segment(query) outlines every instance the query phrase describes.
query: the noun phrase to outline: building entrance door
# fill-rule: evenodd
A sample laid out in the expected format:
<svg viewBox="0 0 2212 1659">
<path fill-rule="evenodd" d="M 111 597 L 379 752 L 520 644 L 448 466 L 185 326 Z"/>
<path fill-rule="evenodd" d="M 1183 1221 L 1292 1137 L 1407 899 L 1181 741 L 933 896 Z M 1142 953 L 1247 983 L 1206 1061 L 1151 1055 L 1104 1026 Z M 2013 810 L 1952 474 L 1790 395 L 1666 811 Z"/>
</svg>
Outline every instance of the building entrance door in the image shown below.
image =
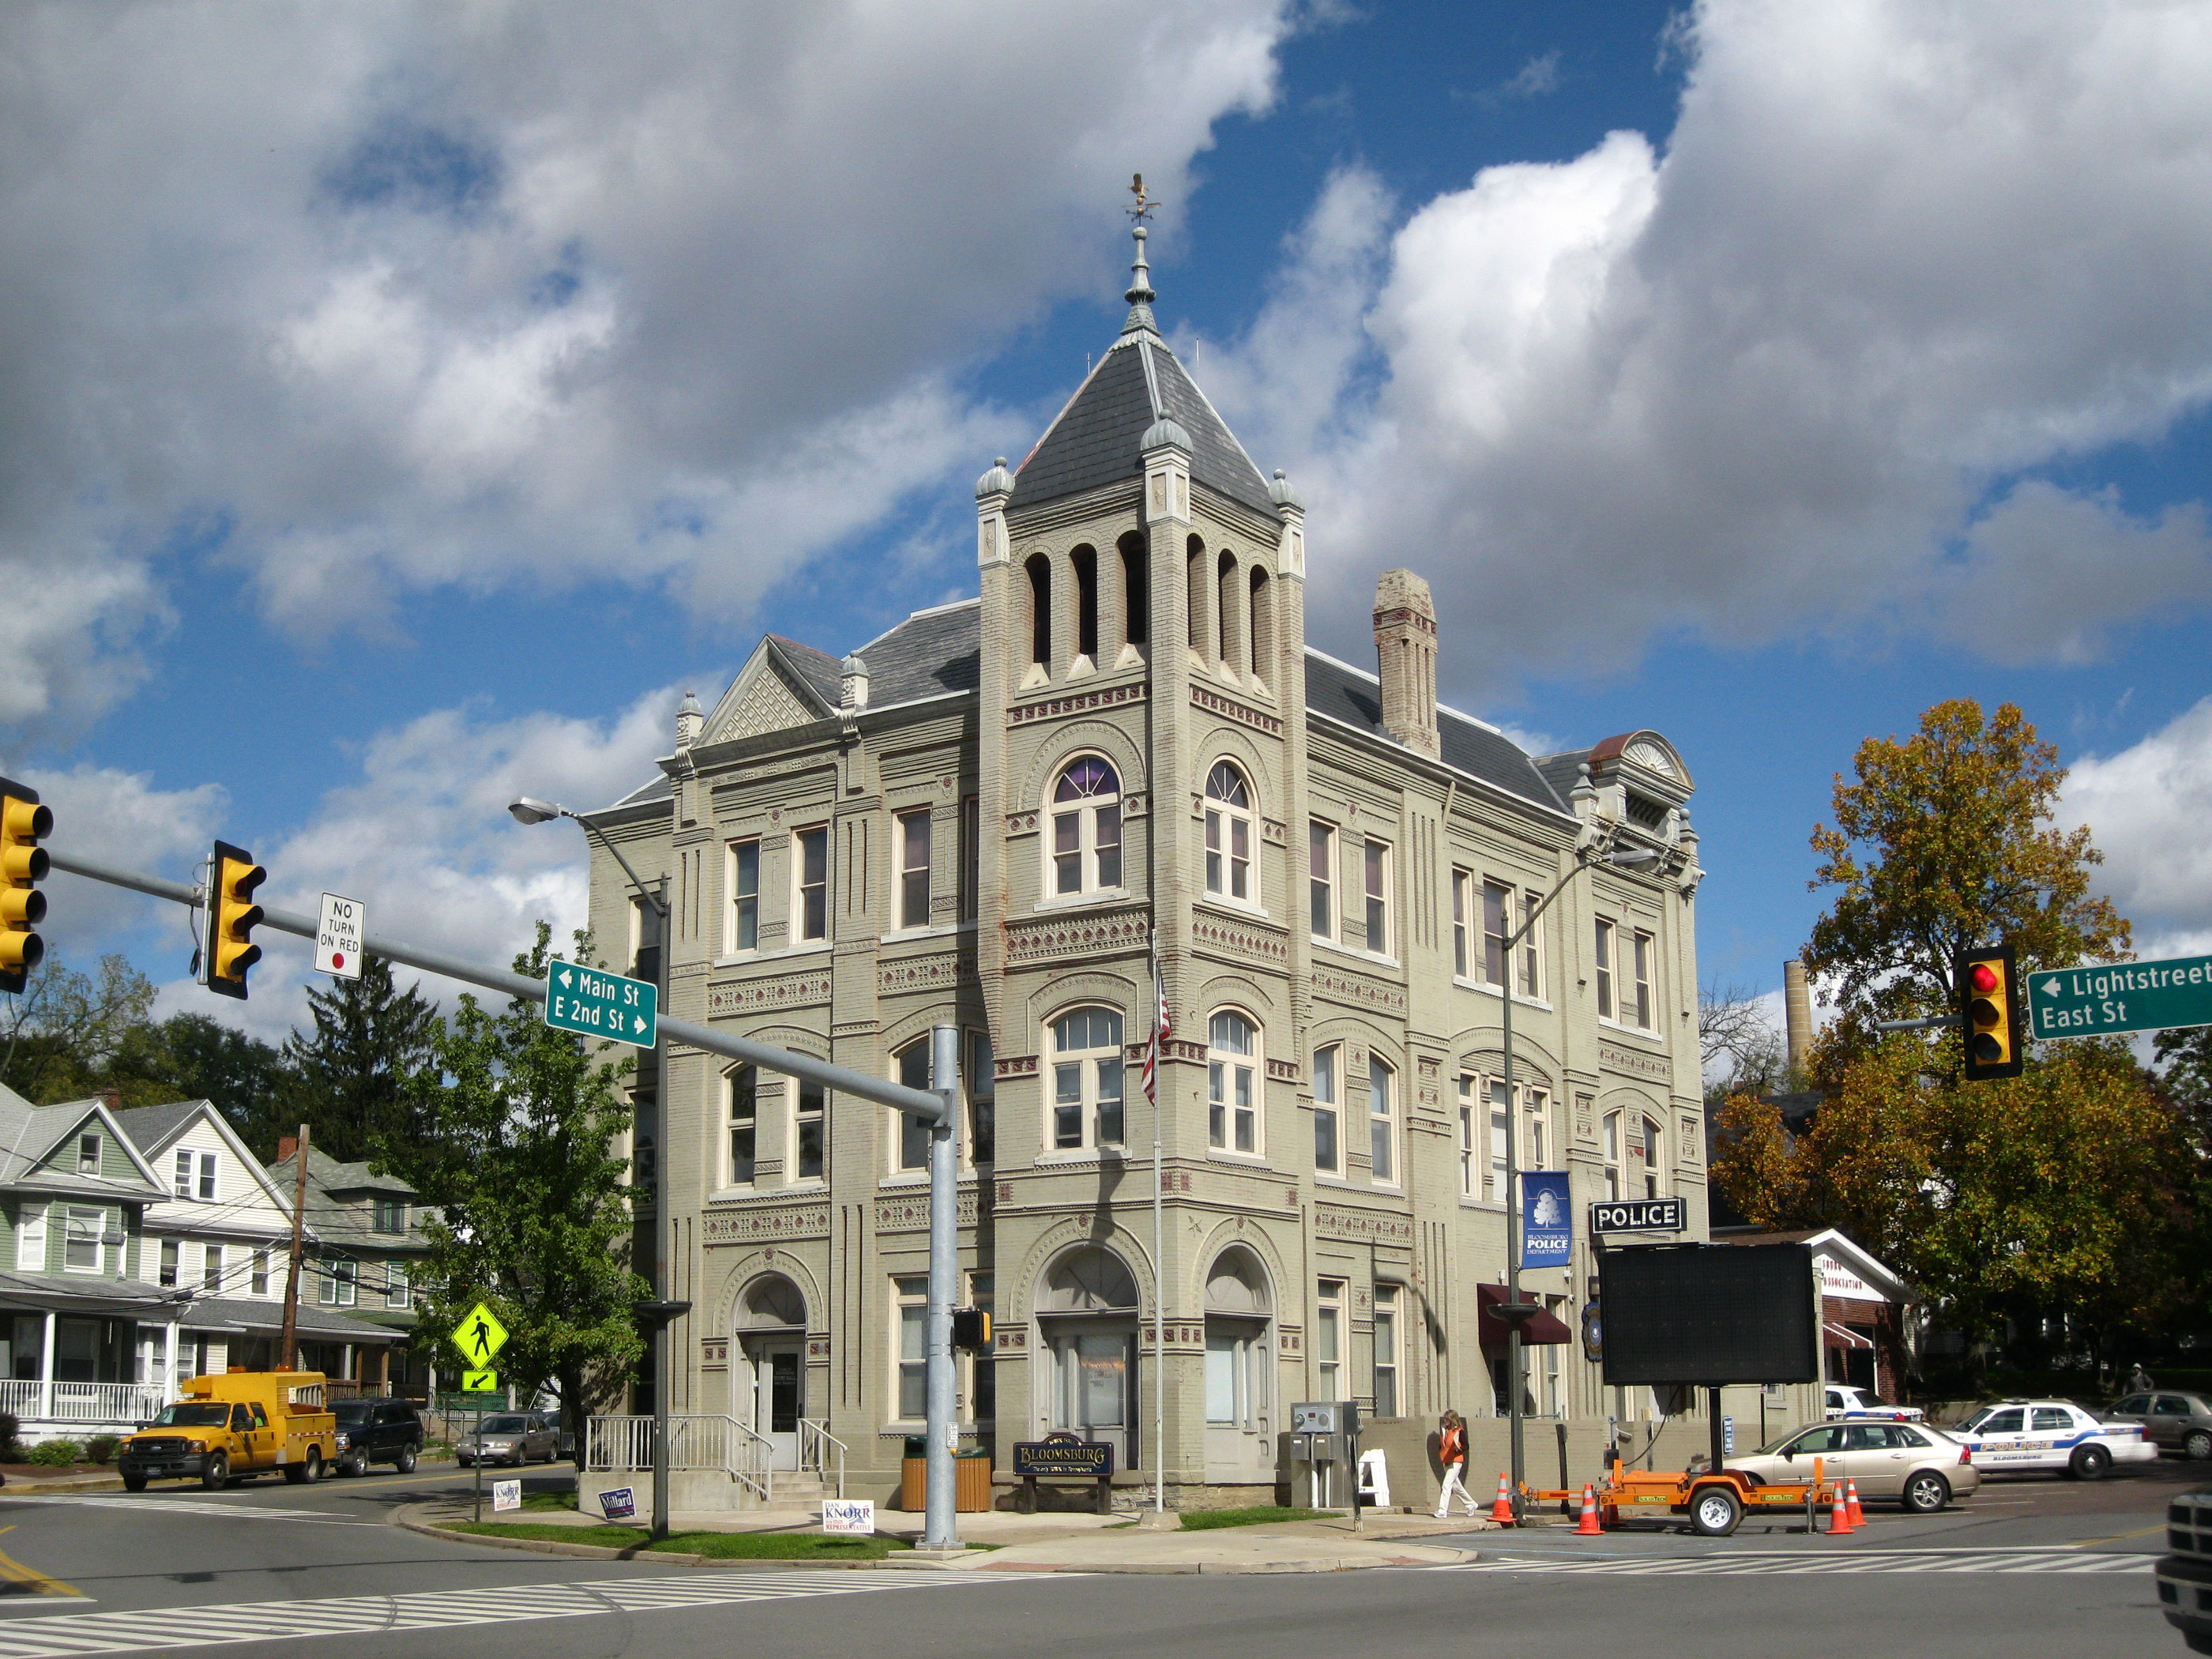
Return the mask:
<svg viewBox="0 0 2212 1659">
<path fill-rule="evenodd" d="M 748 1335 L 743 1339 L 743 1348 L 753 1372 L 751 1427 L 770 1443 L 772 1468 L 795 1470 L 799 1465 L 799 1422 L 803 1408 L 804 1338 L 795 1335 Z"/>
<path fill-rule="evenodd" d="M 1076 1433 L 1086 1441 L 1102 1441 L 1114 1445 L 1117 1470 L 1136 1467 L 1134 1330 L 1118 1322 L 1068 1323 L 1047 1335 L 1052 1365 L 1049 1428 Z"/>
<path fill-rule="evenodd" d="M 1206 1460 L 1209 1480 L 1243 1480 L 1272 1478 L 1275 1463 L 1270 1395 L 1273 1368 L 1265 1322 L 1209 1314 L 1206 1322 Z"/>
</svg>

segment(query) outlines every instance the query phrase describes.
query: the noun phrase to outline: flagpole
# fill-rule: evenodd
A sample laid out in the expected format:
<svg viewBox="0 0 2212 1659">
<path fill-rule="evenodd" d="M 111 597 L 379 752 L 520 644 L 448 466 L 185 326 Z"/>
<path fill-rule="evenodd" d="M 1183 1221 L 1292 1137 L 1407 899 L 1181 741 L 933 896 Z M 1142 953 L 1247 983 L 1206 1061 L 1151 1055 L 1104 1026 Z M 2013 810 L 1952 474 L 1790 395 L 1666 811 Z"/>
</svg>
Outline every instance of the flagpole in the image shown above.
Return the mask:
<svg viewBox="0 0 2212 1659">
<path fill-rule="evenodd" d="M 1165 1423 L 1164 1310 L 1165 1265 L 1164 1249 L 1164 1146 L 1158 1085 L 1158 1048 L 1164 1001 L 1156 945 L 1152 954 L 1153 1000 L 1153 1034 L 1147 1082 L 1152 1116 L 1154 1164 L 1154 1191 L 1152 1195 L 1155 1297 L 1154 1321 L 1154 1365 L 1155 1515 L 1164 1514 L 1164 1426 Z"/>
</svg>

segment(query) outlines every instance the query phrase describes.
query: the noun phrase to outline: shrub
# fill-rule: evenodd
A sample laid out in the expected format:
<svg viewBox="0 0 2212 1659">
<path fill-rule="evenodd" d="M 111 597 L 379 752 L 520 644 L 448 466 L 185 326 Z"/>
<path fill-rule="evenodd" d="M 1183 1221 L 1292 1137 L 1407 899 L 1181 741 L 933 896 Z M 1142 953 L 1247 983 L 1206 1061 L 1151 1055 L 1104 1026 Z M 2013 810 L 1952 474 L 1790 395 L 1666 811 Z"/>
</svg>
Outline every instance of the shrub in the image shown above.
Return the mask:
<svg viewBox="0 0 2212 1659">
<path fill-rule="evenodd" d="M 23 1449 L 19 1443 L 20 1421 L 15 1414 L 0 1411 L 0 1461 L 20 1461 Z"/>
<path fill-rule="evenodd" d="M 65 1439 L 44 1441 L 31 1449 L 29 1462 L 37 1466 L 63 1468 L 70 1468 L 82 1455 L 83 1449 L 78 1443 Z"/>
<path fill-rule="evenodd" d="M 120 1437 L 111 1435 L 100 1435 L 90 1438 L 86 1444 L 86 1455 L 89 1462 L 96 1465 L 104 1466 L 109 1463 L 121 1442 Z"/>
</svg>

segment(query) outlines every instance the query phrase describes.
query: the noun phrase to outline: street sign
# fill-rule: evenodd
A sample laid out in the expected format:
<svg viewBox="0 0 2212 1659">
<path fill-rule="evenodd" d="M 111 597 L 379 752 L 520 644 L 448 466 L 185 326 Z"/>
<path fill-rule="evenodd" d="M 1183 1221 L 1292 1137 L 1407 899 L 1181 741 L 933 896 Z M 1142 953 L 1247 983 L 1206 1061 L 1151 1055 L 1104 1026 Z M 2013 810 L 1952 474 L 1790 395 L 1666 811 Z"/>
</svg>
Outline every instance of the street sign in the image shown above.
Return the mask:
<svg viewBox="0 0 2212 1659">
<path fill-rule="evenodd" d="M 2027 977 L 2032 1036 L 2039 1039 L 2075 1038 L 2212 1024 L 2212 956 L 2199 956 L 2108 966 L 2031 972 Z"/>
<path fill-rule="evenodd" d="M 479 1366 L 487 1364 L 506 1343 L 508 1333 L 481 1300 L 451 1333 L 451 1339 L 470 1361 Z"/>
<path fill-rule="evenodd" d="M 322 895 L 316 939 L 316 966 L 319 970 L 343 978 L 358 980 L 362 975 L 361 942 L 365 928 L 364 906 L 358 901 L 326 892 Z"/>
<path fill-rule="evenodd" d="M 1595 1234 L 1656 1231 L 1680 1232 L 1686 1229 L 1684 1201 L 1678 1197 L 1593 1202 L 1589 1207 L 1590 1231 Z"/>
<path fill-rule="evenodd" d="M 462 1392 L 492 1393 L 498 1391 L 499 1386 L 496 1372 L 488 1370 L 472 1370 L 462 1371 L 460 1388 Z"/>
<path fill-rule="evenodd" d="M 1568 1174 L 1562 1172 L 1527 1171 L 1522 1174 L 1522 1216 L 1521 1266 L 1525 1268 L 1568 1266 L 1571 1260 L 1571 1231 Z"/>
<path fill-rule="evenodd" d="M 647 1048 L 655 1046 L 657 1023 L 657 988 L 647 982 L 556 960 L 551 964 L 544 1009 L 544 1024 L 558 1029 Z"/>
</svg>

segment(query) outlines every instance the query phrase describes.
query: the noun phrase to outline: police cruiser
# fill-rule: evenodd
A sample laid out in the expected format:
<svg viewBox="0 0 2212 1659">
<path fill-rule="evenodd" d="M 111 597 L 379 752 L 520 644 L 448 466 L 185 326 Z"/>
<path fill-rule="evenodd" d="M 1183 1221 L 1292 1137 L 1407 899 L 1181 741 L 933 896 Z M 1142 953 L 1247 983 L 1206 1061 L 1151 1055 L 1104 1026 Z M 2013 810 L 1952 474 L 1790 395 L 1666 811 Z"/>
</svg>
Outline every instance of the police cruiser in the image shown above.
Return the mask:
<svg viewBox="0 0 2212 1659">
<path fill-rule="evenodd" d="M 2109 1422 L 2069 1401 L 2014 1400 L 1980 1408 L 1954 1434 L 1972 1448 L 1973 1465 L 1988 1474 L 2012 1470 L 2057 1472 L 2081 1480 L 2101 1479 L 2116 1464 L 2150 1463 L 2158 1460 L 2158 1447 L 2144 1439 L 2140 1424 Z"/>
</svg>

